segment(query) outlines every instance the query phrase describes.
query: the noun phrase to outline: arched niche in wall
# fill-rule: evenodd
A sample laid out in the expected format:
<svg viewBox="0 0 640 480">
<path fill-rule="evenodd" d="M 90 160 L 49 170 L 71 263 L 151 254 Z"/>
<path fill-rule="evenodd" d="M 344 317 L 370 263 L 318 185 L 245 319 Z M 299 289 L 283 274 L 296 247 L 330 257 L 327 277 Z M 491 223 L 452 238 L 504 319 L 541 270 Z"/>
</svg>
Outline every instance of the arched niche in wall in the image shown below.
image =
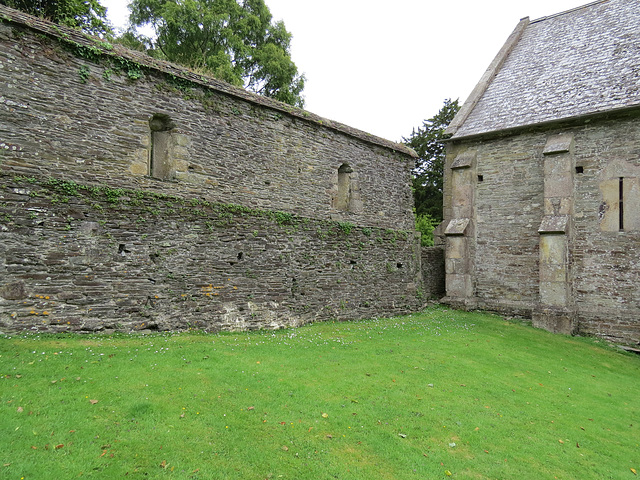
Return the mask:
<svg viewBox="0 0 640 480">
<path fill-rule="evenodd" d="M 351 166 L 347 163 L 343 163 L 338 169 L 337 174 L 337 184 L 335 187 L 335 194 L 333 200 L 333 208 L 346 212 L 359 213 L 362 209 L 362 203 L 360 198 L 359 187 L 357 178 L 357 174 Z"/>
<path fill-rule="evenodd" d="M 175 126 L 168 115 L 162 114 L 154 114 L 149 121 L 151 139 L 150 143 L 149 164 L 149 175 L 154 178 L 165 180 L 173 178 L 174 170 L 171 152 L 172 148 L 172 136 L 171 132 Z"/>
</svg>

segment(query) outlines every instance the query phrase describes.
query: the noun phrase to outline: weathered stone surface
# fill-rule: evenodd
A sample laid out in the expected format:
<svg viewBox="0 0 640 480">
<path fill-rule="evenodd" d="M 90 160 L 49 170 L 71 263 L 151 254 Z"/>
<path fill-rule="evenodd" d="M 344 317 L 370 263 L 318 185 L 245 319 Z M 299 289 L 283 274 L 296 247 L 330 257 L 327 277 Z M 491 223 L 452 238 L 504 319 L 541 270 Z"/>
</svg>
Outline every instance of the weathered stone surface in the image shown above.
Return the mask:
<svg viewBox="0 0 640 480">
<path fill-rule="evenodd" d="M 422 285 L 420 250 L 415 235 L 410 173 L 414 153 L 402 146 L 194 74 L 136 53 L 107 48 L 102 41 L 1 7 L 3 20 L 0 24 L 0 185 L 0 321 L 1 330 L 78 331 L 281 328 L 329 318 L 349 319 L 409 312 L 423 305 L 423 298 L 436 295 Z"/>
<path fill-rule="evenodd" d="M 6 283 L 0 287 L 0 297 L 6 300 L 21 300 L 26 299 L 28 295 L 26 290 L 26 286 L 24 281 L 14 281 L 16 282 Z"/>
<path fill-rule="evenodd" d="M 2 222 L 2 264 L 6 270 L 0 289 L 0 327 L 5 331 L 26 328 L 42 331 L 92 331 L 202 328 L 207 330 L 277 328 L 332 318 L 345 319 L 408 312 L 420 307 L 424 295 L 433 295 L 420 284 L 420 262 L 416 255 L 416 239 L 412 232 L 351 225 L 230 206 L 191 201 L 187 196 L 158 197 L 142 190 L 114 200 L 111 192 L 94 194 L 90 187 L 82 188 L 67 203 L 55 202 L 61 189 L 30 177 L 28 183 L 34 187 L 39 205 L 47 205 L 46 211 L 29 218 L 29 201 L 9 202 L 0 207 L 0 218 L 25 216 L 29 222 L 26 233 L 12 220 Z M 1 175 L 0 182 L 7 189 L 15 185 L 13 177 Z M 77 220 L 66 215 L 71 205 L 83 215 Z"/>
<path fill-rule="evenodd" d="M 448 146 L 450 162 L 455 159 L 457 149 L 477 149 L 477 171 L 485 180 L 476 184 L 474 193 L 475 235 L 449 238 L 471 239 L 466 254 L 474 288 L 467 299 L 450 299 L 460 305 L 471 302 L 477 307 L 541 318 L 551 317 L 535 313 L 542 301 L 554 305 L 566 305 L 571 322 L 559 322 L 571 326 L 557 330 L 599 335 L 619 342 L 636 343 L 640 341 L 640 288 L 640 261 L 637 253 L 640 240 L 636 226 L 640 220 L 640 209 L 631 207 L 640 164 L 640 121 L 636 113 L 571 125 L 523 132 L 505 137 L 455 142 Z M 545 160 L 544 150 L 548 135 L 570 133 L 574 135 L 573 158 L 583 169 L 574 175 L 570 197 L 558 198 L 556 202 L 544 198 Z M 445 171 L 445 220 L 454 218 L 451 186 L 452 170 Z M 626 187 L 624 229 L 620 230 L 619 200 L 620 182 L 620 174 Z M 563 211 L 572 212 L 570 235 L 565 239 L 562 230 L 567 231 Z M 447 288 L 462 289 L 458 272 L 447 264 L 458 277 L 447 282 Z M 451 242 L 447 258 L 458 259 L 462 250 Z M 549 219 L 547 210 L 558 211 L 558 223 Z M 541 226 L 551 234 L 537 232 Z"/>
<path fill-rule="evenodd" d="M 443 246 L 436 246 L 432 247 L 426 247 L 422 249 L 422 264 L 421 262 L 423 290 L 431 297 L 440 298 L 444 296 L 446 292 L 445 283 L 445 254 Z"/>
</svg>

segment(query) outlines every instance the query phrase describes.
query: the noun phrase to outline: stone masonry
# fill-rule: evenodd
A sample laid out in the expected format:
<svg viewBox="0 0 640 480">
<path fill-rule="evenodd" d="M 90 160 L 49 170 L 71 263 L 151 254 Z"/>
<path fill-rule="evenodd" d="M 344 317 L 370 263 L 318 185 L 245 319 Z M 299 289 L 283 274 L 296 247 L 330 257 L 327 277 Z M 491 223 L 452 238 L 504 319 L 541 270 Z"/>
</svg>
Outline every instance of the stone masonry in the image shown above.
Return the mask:
<svg viewBox="0 0 640 480">
<path fill-rule="evenodd" d="M 407 148 L 231 86 L 0 6 L 0 297 L 0 330 L 95 331 L 201 328 L 205 330 L 275 328 L 328 319 L 350 319 L 402 313 L 417 309 L 431 293 L 423 290 L 419 241 L 414 230 L 409 172 L 415 154 Z"/>
<path fill-rule="evenodd" d="M 522 19 L 448 129 L 447 159 L 445 171 L 444 214 L 445 218 L 447 302 L 465 308 L 480 308 L 531 317 L 535 325 L 557 333 L 598 335 L 620 343 L 640 344 L 640 161 L 640 29 L 640 0 L 603 0 L 537 20 Z"/>
</svg>

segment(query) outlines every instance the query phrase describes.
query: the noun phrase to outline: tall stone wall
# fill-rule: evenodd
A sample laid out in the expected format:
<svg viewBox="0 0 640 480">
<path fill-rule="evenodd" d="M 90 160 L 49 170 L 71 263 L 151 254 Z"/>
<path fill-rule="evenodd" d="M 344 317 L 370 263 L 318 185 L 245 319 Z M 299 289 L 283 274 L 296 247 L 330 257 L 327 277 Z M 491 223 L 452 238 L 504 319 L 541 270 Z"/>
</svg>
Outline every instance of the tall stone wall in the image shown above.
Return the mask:
<svg viewBox="0 0 640 480">
<path fill-rule="evenodd" d="M 616 116 L 513 133 L 507 136 L 453 142 L 448 147 L 448 158 L 445 179 L 445 224 L 449 226 L 447 237 L 447 275 L 455 277 L 463 270 L 469 276 L 471 288 L 466 295 L 462 289 L 447 288 L 447 301 L 464 307 L 491 309 L 513 314 L 533 316 L 535 323 L 555 331 L 598 335 L 623 343 L 640 342 L 640 288 L 640 262 L 637 252 L 640 236 L 640 122 L 637 113 L 627 113 Z M 470 213 L 463 229 L 455 231 L 453 220 L 459 220 L 465 207 Z M 466 191 L 456 184 L 456 171 L 467 171 Z M 469 243 L 462 256 L 457 246 L 461 239 Z"/>
<path fill-rule="evenodd" d="M 346 222 L 316 220 L 280 212 L 256 210 L 236 205 L 217 204 L 179 195 L 166 196 L 145 190 L 124 190 L 2 174 L 1 209 L 2 242 L 0 248 L 0 330 L 32 329 L 42 331 L 158 330 L 200 328 L 205 330 L 271 328 L 297 325 L 316 320 L 361 318 L 412 311 L 419 302 L 419 251 L 412 234 L 390 229 L 358 227 Z"/>
<path fill-rule="evenodd" d="M 159 68 L 148 68 L 125 57 L 112 57 L 110 50 L 65 43 L 12 23 L 4 22 L 0 24 L 0 81 L 4 86 L 1 99 L 0 141 L 11 146 L 3 160 L 3 168 L 26 174 L 38 174 L 171 193 L 177 189 L 213 201 L 237 203 L 259 208 L 287 211 L 319 219 L 335 218 L 385 228 L 413 229 L 409 166 L 412 158 L 405 147 L 394 144 L 396 152 L 382 140 L 369 142 L 366 134 L 345 128 L 327 128 L 324 121 L 298 110 L 294 116 L 287 112 L 291 107 L 273 101 L 263 105 L 163 71 L 169 65 L 161 64 Z M 349 165 L 352 195 L 351 202 L 341 208 L 337 205 L 339 168 Z M 154 145 L 159 143 L 161 133 L 165 136 L 166 148 L 156 156 L 159 163 L 166 163 L 162 172 L 154 175 L 149 164 Z"/>
<path fill-rule="evenodd" d="M 420 250 L 414 232 L 409 174 L 414 153 L 401 146 L 153 59 L 0 6 L 0 218 L 0 328 L 57 331 L 202 328 L 207 330 L 273 328 L 332 318 L 345 319 L 408 312 L 421 304 Z"/>
</svg>

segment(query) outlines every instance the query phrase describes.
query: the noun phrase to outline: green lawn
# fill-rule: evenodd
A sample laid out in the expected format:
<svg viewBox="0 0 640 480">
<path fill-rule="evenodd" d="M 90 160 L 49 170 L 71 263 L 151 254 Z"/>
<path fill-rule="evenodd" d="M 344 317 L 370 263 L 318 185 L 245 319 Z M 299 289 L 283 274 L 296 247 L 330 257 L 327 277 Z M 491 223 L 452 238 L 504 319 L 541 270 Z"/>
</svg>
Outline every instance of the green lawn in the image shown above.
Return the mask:
<svg viewBox="0 0 640 480">
<path fill-rule="evenodd" d="M 640 359 L 596 340 L 555 335 L 491 315 L 434 308 L 412 316 L 347 323 L 325 323 L 282 331 L 226 334 L 179 334 L 92 336 L 21 335 L 0 337 L 0 478 L 13 480 L 90 478 L 262 479 L 614 479 L 635 478 L 635 470 L 640 471 L 640 403 L 637 387 L 640 376 Z"/>
</svg>

